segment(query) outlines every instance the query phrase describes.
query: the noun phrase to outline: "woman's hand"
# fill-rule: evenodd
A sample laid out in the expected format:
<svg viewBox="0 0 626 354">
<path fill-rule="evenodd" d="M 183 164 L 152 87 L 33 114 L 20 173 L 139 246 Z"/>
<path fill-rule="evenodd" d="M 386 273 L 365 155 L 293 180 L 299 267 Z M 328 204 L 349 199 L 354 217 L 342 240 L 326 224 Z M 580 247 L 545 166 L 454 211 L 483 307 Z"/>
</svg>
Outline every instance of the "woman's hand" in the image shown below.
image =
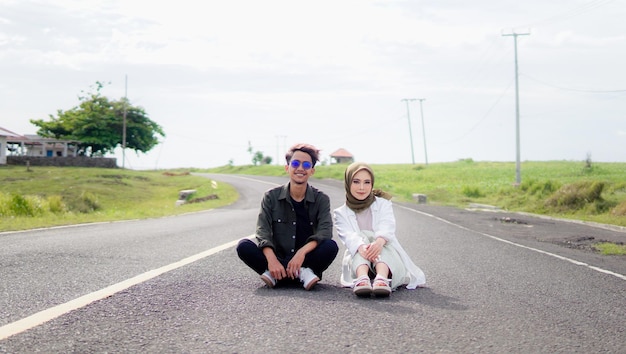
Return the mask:
<svg viewBox="0 0 626 354">
<path fill-rule="evenodd" d="M 369 246 L 369 244 L 363 244 L 358 247 L 357 252 L 360 255 L 364 258 L 367 259 L 367 250 Z"/>
<path fill-rule="evenodd" d="M 365 258 L 369 261 L 373 263 L 376 263 L 379 259 L 379 257 L 384 245 L 386 244 L 386 240 L 381 237 L 377 237 L 375 241 L 367 245 L 364 257 Z"/>
</svg>

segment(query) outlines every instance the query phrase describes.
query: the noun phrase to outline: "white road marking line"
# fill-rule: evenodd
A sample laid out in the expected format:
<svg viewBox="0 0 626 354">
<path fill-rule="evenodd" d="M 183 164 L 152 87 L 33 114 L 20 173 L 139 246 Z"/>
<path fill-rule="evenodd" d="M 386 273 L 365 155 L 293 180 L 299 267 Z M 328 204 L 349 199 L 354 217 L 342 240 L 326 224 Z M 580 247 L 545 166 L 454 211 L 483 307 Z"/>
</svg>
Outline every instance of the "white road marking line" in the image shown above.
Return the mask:
<svg viewBox="0 0 626 354">
<path fill-rule="evenodd" d="M 23 332 L 75 310 L 88 305 L 96 301 L 104 299 L 129 288 L 168 272 L 184 266 L 219 252 L 235 246 L 240 240 L 237 240 L 221 245 L 162 267 L 152 270 L 94 292 L 85 295 L 62 304 L 41 311 L 20 320 L 5 325 L 0 328 L 0 341 L 9 337 Z M 252 239 L 255 235 L 251 235 L 246 238 Z"/>
<path fill-rule="evenodd" d="M 579 261 L 535 248 L 523 245 L 481 232 L 467 228 L 431 214 L 413 209 L 400 205 L 395 205 L 395 206 L 426 216 L 433 218 L 440 221 L 457 227 L 464 230 L 480 234 L 498 241 L 540 253 L 578 265 L 586 267 L 595 271 L 611 275 L 626 280 L 626 275 L 620 274 Z"/>
</svg>

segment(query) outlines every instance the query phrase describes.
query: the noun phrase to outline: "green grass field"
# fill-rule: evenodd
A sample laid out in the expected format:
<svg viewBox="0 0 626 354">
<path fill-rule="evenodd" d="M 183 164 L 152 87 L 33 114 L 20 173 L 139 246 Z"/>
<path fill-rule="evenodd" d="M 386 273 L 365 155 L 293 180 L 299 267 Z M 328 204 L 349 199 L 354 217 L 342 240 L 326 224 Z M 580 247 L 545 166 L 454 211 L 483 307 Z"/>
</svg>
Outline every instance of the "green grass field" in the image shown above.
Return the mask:
<svg viewBox="0 0 626 354">
<path fill-rule="evenodd" d="M 159 217 L 209 209 L 232 203 L 239 195 L 230 185 L 216 184 L 208 179 L 183 172 L 172 173 L 164 171 L 139 171 L 114 169 L 59 167 L 41 167 L 3 166 L 0 170 L 0 231 L 18 230 L 61 225 Z M 215 195 L 219 198 L 199 203 L 192 203 L 175 206 L 180 190 L 193 189 L 197 191 L 191 198 Z"/>
<path fill-rule="evenodd" d="M 259 166 L 227 166 L 210 169 L 180 169 L 169 171 L 139 171 L 116 169 L 39 167 L 7 166 L 0 167 L 0 231 L 89 222 L 156 217 L 213 208 L 232 203 L 237 197 L 237 192 L 229 186 L 220 184 L 215 189 L 208 179 L 191 175 L 187 172 L 204 172 L 284 176 L 284 166 L 263 165 Z M 429 204 L 465 207 L 471 203 L 488 204 L 510 211 L 520 211 L 622 226 L 626 226 L 626 163 L 594 163 L 590 165 L 582 161 L 523 162 L 521 166 L 522 184 L 515 186 L 515 164 L 506 162 L 475 162 L 469 159 L 450 163 L 432 163 L 428 165 L 384 164 L 372 164 L 376 174 L 376 187 L 390 192 L 397 201 L 413 202 L 413 194 L 426 194 Z M 218 199 L 175 207 L 179 191 L 185 189 L 197 189 L 196 197 L 216 194 Z M 314 178 L 329 178 L 342 180 L 346 165 L 317 166 Z"/>
<path fill-rule="evenodd" d="M 509 211 L 519 211 L 622 226 L 626 226 L 626 163 L 593 163 L 570 161 L 526 162 L 521 163 L 521 185 L 515 186 L 516 171 L 514 162 L 475 162 L 469 159 L 450 163 L 432 163 L 427 166 L 421 165 L 391 164 L 372 164 L 376 176 L 375 187 L 383 189 L 391 193 L 395 200 L 413 202 L 413 194 L 425 194 L 430 204 L 465 207 L 472 203 L 492 205 Z M 285 175 L 284 166 L 265 165 L 263 166 L 226 166 L 209 170 L 210 172 L 270 175 Z M 343 180 L 343 175 L 346 165 L 316 166 L 315 178 L 329 178 Z"/>
</svg>

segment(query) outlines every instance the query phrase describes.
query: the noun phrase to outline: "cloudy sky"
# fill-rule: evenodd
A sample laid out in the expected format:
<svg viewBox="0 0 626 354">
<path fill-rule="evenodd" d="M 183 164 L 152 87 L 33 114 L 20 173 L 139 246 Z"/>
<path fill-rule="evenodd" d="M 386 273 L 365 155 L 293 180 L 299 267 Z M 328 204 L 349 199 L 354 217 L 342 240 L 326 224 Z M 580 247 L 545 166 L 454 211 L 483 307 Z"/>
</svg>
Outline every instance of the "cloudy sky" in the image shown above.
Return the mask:
<svg viewBox="0 0 626 354">
<path fill-rule="evenodd" d="M 126 153 L 125 168 L 215 167 L 231 163 L 240 165 L 252 163 L 247 146 L 281 161 L 287 146 L 300 141 L 317 145 L 325 158 L 340 147 L 369 163 L 437 163 L 469 158 L 479 161 L 516 161 L 515 59 L 514 42 L 517 37 L 519 76 L 521 160 L 582 160 L 626 162 L 626 0 L 439 0 L 435 1 L 355 0 L 240 0 L 216 1 L 60 0 L 52 1 L 0 0 L 0 126 L 24 135 L 37 132 L 29 119 L 44 119 L 77 105 L 80 92 L 89 91 L 96 81 L 110 82 L 101 93 L 115 100 L 127 94 L 131 104 L 143 107 L 151 119 L 163 127 L 167 137 L 148 154 Z"/>
</svg>

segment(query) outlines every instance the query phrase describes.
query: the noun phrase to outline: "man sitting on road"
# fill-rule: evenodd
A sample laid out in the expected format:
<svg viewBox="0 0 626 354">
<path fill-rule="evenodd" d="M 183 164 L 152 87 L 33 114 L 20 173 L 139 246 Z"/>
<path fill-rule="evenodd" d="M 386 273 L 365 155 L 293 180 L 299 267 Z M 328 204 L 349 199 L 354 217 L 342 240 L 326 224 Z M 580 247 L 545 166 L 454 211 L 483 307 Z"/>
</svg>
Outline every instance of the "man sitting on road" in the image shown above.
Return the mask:
<svg viewBox="0 0 626 354">
<path fill-rule="evenodd" d="M 332 220 L 329 196 L 308 184 L 308 180 L 315 172 L 315 165 L 319 159 L 319 150 L 310 144 L 296 144 L 287 151 L 285 169 L 291 180 L 284 185 L 269 190 L 264 194 L 256 227 L 256 243 L 247 238 L 240 241 L 237 247 L 237 254 L 242 261 L 260 275 L 268 287 L 272 288 L 278 284 L 293 281 L 300 281 L 305 289 L 309 290 L 319 282 L 322 277 L 322 272 L 328 268 L 338 254 L 338 246 L 332 238 Z"/>
</svg>

